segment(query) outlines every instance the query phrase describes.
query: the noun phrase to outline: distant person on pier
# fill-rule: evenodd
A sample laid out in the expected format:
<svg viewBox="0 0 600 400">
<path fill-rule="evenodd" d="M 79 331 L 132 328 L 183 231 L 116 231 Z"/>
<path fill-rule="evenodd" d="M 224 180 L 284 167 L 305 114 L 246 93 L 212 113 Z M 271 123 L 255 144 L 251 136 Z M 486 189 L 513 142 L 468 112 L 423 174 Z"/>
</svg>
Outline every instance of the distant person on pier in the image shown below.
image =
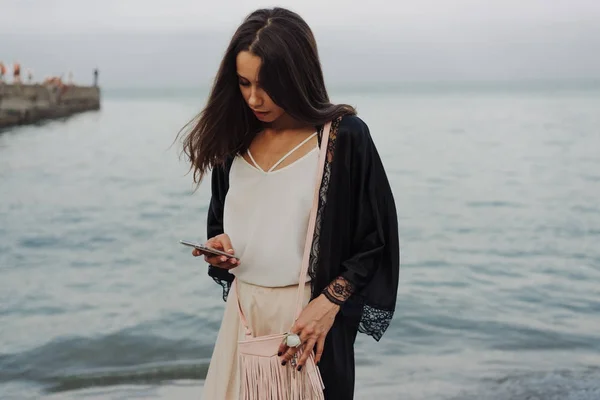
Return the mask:
<svg viewBox="0 0 600 400">
<path fill-rule="evenodd" d="M 16 61 L 13 65 L 13 77 L 14 83 L 21 83 L 21 75 L 20 77 L 21 71 L 21 67 L 19 63 L 17 62 Z"/>
<path fill-rule="evenodd" d="M 7 70 L 3 62 L 0 61 L 0 82 L 4 82 L 4 75 L 6 74 Z"/>
<path fill-rule="evenodd" d="M 93 86 L 96 87 L 98 86 L 98 78 L 99 72 L 97 68 L 95 68 L 94 71 L 94 81 Z"/>
</svg>

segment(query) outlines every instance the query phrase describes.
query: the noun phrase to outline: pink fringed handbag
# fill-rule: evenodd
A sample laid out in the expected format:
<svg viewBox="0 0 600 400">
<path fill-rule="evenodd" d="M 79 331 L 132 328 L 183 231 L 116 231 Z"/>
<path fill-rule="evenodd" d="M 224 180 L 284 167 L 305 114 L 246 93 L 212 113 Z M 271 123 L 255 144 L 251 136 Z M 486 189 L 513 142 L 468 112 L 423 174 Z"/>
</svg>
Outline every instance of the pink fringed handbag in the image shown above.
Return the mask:
<svg viewBox="0 0 600 400">
<path fill-rule="evenodd" d="M 286 333 L 277 334 L 254 337 L 241 308 L 239 301 L 235 279 L 231 291 L 235 297 L 238 307 L 241 322 L 245 329 L 245 339 L 238 342 L 241 387 L 240 400 L 324 400 L 324 385 L 318 368 L 315 363 L 312 351 L 304 366 L 300 372 L 295 368 L 282 366 L 278 354 L 279 345 L 288 337 Z M 303 308 L 303 298 L 313 234 L 315 226 L 319 192 L 321 184 L 325 159 L 327 155 L 327 148 L 331 123 L 325 124 L 322 138 L 317 173 L 317 180 L 307 233 L 306 242 L 300 274 L 295 319 L 298 318 Z M 299 358 L 302 353 L 301 346 L 295 356 Z"/>
</svg>

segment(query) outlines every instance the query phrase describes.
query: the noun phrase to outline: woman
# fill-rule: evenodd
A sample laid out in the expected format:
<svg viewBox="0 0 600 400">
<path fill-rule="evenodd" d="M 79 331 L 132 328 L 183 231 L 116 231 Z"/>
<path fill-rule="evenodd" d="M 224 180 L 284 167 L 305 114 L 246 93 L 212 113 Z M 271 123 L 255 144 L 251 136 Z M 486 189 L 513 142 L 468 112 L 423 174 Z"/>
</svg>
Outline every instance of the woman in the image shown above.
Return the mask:
<svg viewBox="0 0 600 400">
<path fill-rule="evenodd" d="M 301 17 L 285 8 L 258 10 L 249 15 L 235 33 L 222 61 L 206 106 L 184 139 L 184 150 L 190 159 L 196 184 L 212 169 L 212 193 L 207 222 L 207 245 L 236 255 L 229 258 L 193 250 L 193 256 L 204 255 L 210 276 L 223 287 L 226 308 L 205 382 L 203 400 L 237 399 L 240 391 L 237 343 L 244 335 L 235 299 L 227 294 L 235 277 L 240 305 L 255 335 L 266 335 L 290 331 L 299 335 L 303 345 L 302 357 L 294 357 L 297 348 L 281 345 L 278 351 L 282 368 L 302 369 L 311 351 L 320 370 L 326 399 L 352 399 L 354 391 L 354 342 L 358 330 L 379 340 L 391 321 L 395 306 L 399 269 L 399 249 L 396 211 L 392 194 L 384 169 L 367 127 L 350 105 L 333 105 L 329 100 L 313 34 Z M 315 233 L 312 240 L 304 307 L 298 319 L 294 321 L 294 304 L 314 191 L 317 166 L 324 125 L 332 122 L 318 204 Z"/>
</svg>

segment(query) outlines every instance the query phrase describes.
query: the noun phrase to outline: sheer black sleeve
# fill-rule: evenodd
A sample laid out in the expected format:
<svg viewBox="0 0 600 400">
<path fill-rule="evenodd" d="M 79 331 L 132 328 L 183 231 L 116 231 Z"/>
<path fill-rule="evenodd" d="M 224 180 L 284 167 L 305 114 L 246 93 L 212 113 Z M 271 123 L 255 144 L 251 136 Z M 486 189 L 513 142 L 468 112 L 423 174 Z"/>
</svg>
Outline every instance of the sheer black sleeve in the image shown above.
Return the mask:
<svg viewBox="0 0 600 400">
<path fill-rule="evenodd" d="M 211 238 L 217 235 L 224 233 L 223 224 L 223 215 L 224 203 L 228 188 L 228 177 L 230 162 L 223 166 L 215 166 L 212 171 L 211 180 L 211 198 L 208 211 L 207 220 L 207 238 Z M 234 276 L 225 269 L 216 267 L 212 265 L 208 267 L 208 275 L 223 288 L 223 300 L 226 300 L 228 295 L 231 284 L 233 282 Z"/>
<path fill-rule="evenodd" d="M 346 212 L 346 218 L 351 218 L 350 249 L 347 257 L 341 259 L 340 271 L 322 292 L 330 301 L 340 305 L 349 300 L 362 305 L 362 309 L 359 330 L 379 340 L 389 325 L 393 316 L 397 294 L 400 261 L 397 214 L 393 195 L 381 160 L 366 124 L 356 116 L 345 119 L 339 129 L 336 159 L 343 160 L 343 172 L 350 175 L 350 183 L 343 196 L 344 205 L 336 204 L 337 213 Z"/>
</svg>

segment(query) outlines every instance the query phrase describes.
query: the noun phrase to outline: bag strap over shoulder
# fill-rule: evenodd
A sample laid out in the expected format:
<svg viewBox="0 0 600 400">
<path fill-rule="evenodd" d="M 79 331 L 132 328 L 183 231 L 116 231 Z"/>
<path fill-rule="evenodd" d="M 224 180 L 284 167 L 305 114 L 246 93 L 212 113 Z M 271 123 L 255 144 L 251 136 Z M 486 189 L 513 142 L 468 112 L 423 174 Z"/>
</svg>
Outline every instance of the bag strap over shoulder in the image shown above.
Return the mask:
<svg viewBox="0 0 600 400">
<path fill-rule="evenodd" d="M 327 158 L 327 150 L 331 126 L 331 122 L 327 122 L 324 126 L 318 163 L 316 182 L 313 198 L 313 203 L 310 214 L 303 258 L 299 278 L 299 282 L 297 298 L 297 305 L 295 319 L 298 318 L 303 308 L 304 293 L 307 274 L 308 272 L 309 260 L 316 222 L 316 217 L 318 209 L 320 188 L 323 176 L 323 172 L 326 156 Z"/>
</svg>

